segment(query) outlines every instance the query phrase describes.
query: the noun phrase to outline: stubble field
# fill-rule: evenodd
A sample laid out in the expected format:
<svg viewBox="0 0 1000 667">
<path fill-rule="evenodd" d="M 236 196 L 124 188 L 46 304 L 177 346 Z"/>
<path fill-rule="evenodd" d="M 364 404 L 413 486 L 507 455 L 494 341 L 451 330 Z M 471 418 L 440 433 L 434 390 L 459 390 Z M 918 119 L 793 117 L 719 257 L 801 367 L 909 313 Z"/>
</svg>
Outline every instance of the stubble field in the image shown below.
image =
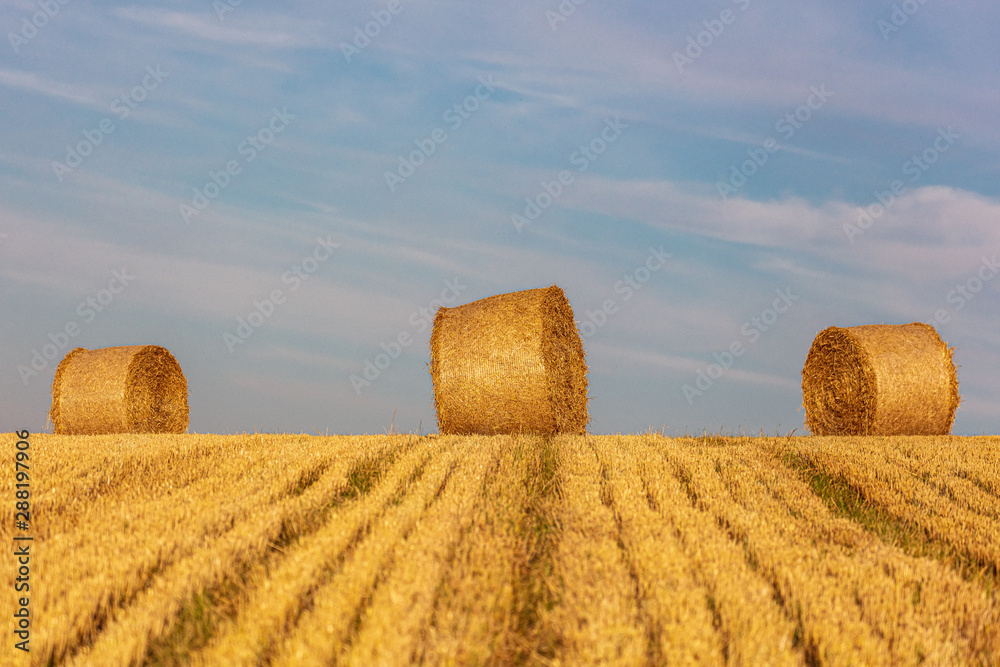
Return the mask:
<svg viewBox="0 0 1000 667">
<path fill-rule="evenodd" d="M 239 435 L 61 436 L 31 435 L 31 654 L 13 650 L 15 557 L 2 558 L 3 664 L 50 664 L 403 665 L 926 664 L 1000 664 L 1000 437 L 780 438 L 613 436 L 508 437 Z M 9 548 L 15 531 L 13 463 L 0 478 L 0 538 Z M 11 461 L 15 434 L 2 434 L 0 440 Z"/>
</svg>

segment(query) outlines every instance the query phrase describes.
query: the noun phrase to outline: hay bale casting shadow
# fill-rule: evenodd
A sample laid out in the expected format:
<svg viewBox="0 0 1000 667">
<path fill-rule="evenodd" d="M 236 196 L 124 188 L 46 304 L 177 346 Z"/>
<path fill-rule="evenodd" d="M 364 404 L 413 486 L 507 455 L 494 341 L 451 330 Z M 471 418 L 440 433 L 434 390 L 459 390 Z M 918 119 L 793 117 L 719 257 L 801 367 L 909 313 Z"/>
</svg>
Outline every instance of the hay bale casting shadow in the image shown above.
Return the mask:
<svg viewBox="0 0 1000 667">
<path fill-rule="evenodd" d="M 806 425 L 814 435 L 940 435 L 949 433 L 960 401 L 956 369 L 952 359 L 953 352 L 929 324 L 916 322 L 903 325 L 869 325 L 843 328 L 829 327 L 818 334 L 809 350 L 802 373 L 803 406 L 806 412 Z"/>
<path fill-rule="evenodd" d="M 57 368 L 53 384 L 50 414 L 55 434 L 164 433 L 185 433 L 189 422 L 186 379 L 178 363 L 168 350 L 157 345 L 111 347 L 94 350 L 75 348 L 65 356 Z"/>
<path fill-rule="evenodd" d="M 435 318 L 431 339 L 431 372 L 440 433 L 469 434 L 541 433 L 585 433 L 588 420 L 585 354 L 570 305 L 561 288 L 554 286 L 498 295 L 453 308 L 440 308 Z"/>
</svg>

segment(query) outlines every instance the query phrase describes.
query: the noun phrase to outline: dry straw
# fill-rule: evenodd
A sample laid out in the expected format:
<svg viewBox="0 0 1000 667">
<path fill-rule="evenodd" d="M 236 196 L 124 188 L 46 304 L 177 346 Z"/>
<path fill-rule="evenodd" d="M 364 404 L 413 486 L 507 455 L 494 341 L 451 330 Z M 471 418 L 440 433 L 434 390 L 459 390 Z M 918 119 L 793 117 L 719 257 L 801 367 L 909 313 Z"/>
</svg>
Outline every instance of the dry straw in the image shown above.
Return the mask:
<svg viewBox="0 0 1000 667">
<path fill-rule="evenodd" d="M 168 350 L 158 345 L 112 347 L 94 350 L 75 348 L 64 357 L 57 368 L 53 384 L 50 414 L 55 434 L 164 433 L 185 433 L 189 420 L 186 379 L 178 363 Z"/>
<path fill-rule="evenodd" d="M 585 433 L 588 420 L 585 354 L 570 305 L 561 289 L 554 286 L 498 295 L 453 308 L 439 308 L 431 337 L 431 371 L 440 433 L 465 434 L 496 434 L 526 432 L 546 434 L 563 433 Z"/>
<path fill-rule="evenodd" d="M 814 435 L 940 435 L 949 434 L 960 399 L 956 370 L 952 357 L 953 352 L 930 325 L 916 322 L 903 325 L 868 325 L 845 328 L 829 327 L 818 334 L 809 350 L 802 373 L 803 406 L 806 412 L 806 425 Z"/>
</svg>

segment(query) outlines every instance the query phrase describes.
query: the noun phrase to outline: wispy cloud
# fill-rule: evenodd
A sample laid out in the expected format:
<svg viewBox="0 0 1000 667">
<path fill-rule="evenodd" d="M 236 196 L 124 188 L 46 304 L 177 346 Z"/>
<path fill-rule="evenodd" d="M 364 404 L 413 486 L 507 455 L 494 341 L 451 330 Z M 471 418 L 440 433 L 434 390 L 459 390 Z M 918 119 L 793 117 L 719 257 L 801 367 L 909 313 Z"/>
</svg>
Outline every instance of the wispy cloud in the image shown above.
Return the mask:
<svg viewBox="0 0 1000 667">
<path fill-rule="evenodd" d="M 167 9 L 132 6 L 114 9 L 114 14 L 120 18 L 148 25 L 176 31 L 207 41 L 238 45 L 251 45 L 284 48 L 290 48 L 304 46 L 313 42 L 299 34 L 274 28 L 268 29 L 262 25 L 252 27 L 245 24 L 232 26 L 221 23 L 214 13 L 206 11 L 196 13 L 173 11 Z M 287 23 L 287 20 L 281 20 L 280 23 Z M 237 23 L 234 17 L 231 22 Z"/>
<path fill-rule="evenodd" d="M 680 384 L 691 379 L 699 370 L 703 370 L 711 359 L 697 359 L 604 344 L 592 344 L 588 357 L 593 363 L 608 364 L 616 363 L 629 365 L 629 371 L 634 374 L 653 374 L 666 372 L 676 374 L 679 389 Z M 736 368 L 726 369 L 726 380 L 745 385 L 787 389 L 793 389 L 799 386 L 800 379 L 780 375 L 750 371 Z"/>
<path fill-rule="evenodd" d="M 33 72 L 10 70 L 0 70 L 0 85 L 28 91 L 94 109 L 106 109 L 107 100 L 103 100 L 98 90 L 92 87 L 77 85 L 54 80 Z"/>
</svg>

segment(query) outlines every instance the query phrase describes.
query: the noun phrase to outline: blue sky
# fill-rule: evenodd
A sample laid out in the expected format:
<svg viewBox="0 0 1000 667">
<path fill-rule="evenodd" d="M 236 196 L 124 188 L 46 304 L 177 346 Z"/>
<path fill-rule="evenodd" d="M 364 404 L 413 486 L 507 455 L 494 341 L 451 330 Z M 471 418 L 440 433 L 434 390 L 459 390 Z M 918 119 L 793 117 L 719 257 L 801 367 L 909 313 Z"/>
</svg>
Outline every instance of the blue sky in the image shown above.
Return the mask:
<svg viewBox="0 0 1000 667">
<path fill-rule="evenodd" d="M 188 378 L 192 432 L 378 433 L 389 429 L 435 431 L 427 313 L 494 294 L 559 284 L 574 308 L 588 354 L 592 432 L 803 432 L 800 372 L 813 337 L 828 326 L 927 321 L 955 348 L 962 398 L 953 433 L 1000 433 L 1000 268 L 1000 87 L 999 6 L 988 2 L 777 2 L 734 0 L 692 3 L 535 1 L 513 4 L 423 0 L 328 3 L 180 2 L 122 4 L 71 0 L 1 4 L 0 134 L 0 429 L 45 431 L 54 367 L 70 348 L 155 343 L 173 351 Z"/>
</svg>

